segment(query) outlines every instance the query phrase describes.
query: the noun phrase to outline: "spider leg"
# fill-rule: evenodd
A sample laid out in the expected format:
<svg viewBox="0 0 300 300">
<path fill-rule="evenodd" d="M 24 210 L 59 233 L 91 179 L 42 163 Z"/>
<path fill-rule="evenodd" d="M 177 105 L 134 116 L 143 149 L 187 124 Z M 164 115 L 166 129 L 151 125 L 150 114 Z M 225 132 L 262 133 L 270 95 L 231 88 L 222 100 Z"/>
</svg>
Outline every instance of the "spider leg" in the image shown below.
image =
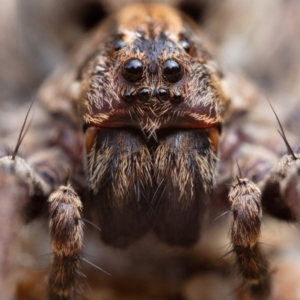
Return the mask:
<svg viewBox="0 0 300 300">
<path fill-rule="evenodd" d="M 238 152 L 234 154 L 238 159 L 242 176 L 250 179 L 258 185 L 262 192 L 261 202 L 264 212 L 278 219 L 289 222 L 300 222 L 300 185 L 299 181 L 300 171 L 300 153 L 292 153 L 285 155 L 280 158 L 269 150 L 255 145 L 244 144 L 240 146 Z M 224 195 L 228 194 L 228 184 L 226 188 L 223 182 L 220 182 L 217 187 L 216 191 L 222 195 L 216 197 L 224 199 Z M 232 174 L 238 174 L 238 168 L 233 164 Z M 229 184 L 232 180 L 232 175 L 226 180 Z"/>
<path fill-rule="evenodd" d="M 81 217 L 82 204 L 76 192 L 69 186 L 61 186 L 49 196 L 48 204 L 49 202 L 50 221 L 51 245 L 54 252 L 52 259 L 49 278 L 48 293 L 50 300 L 61 300 L 74 299 L 77 292 L 76 288 L 77 286 L 76 281 L 78 273 L 79 255 L 82 246 L 83 234 L 83 224 Z"/>
<path fill-rule="evenodd" d="M 13 299 L 14 291 L 15 289 L 13 277 L 14 272 L 17 266 L 16 261 L 16 257 L 18 253 L 18 234 L 23 224 L 22 211 L 27 203 L 29 198 L 29 190 L 26 182 L 19 177 L 9 173 L 4 172 L 3 168 L 1 168 L 0 177 L 1 177 L 0 186 L 1 193 L 0 194 L 0 299 Z"/>
<path fill-rule="evenodd" d="M 291 222 L 299 222 L 300 218 L 300 177 L 300 154 L 290 154 L 282 157 L 268 175 L 264 182 L 262 190 L 262 205 L 267 212 L 276 218 Z"/>
<path fill-rule="evenodd" d="M 47 183 L 43 181 L 27 162 L 23 159 L 17 156 L 13 158 L 13 155 L 0 158 L 0 209 L 0 299 L 13 299 L 15 289 L 13 277 L 14 272 L 17 266 L 17 259 L 19 247 L 18 243 L 19 233 L 23 224 L 32 220 L 42 209 L 45 202 L 45 196 L 49 187 Z"/>
<path fill-rule="evenodd" d="M 59 186 L 62 182 L 65 164 L 67 165 L 67 160 L 59 159 L 59 151 L 56 149 L 47 152 L 47 160 L 43 155 L 39 156 L 37 151 L 37 157 L 32 157 L 26 160 L 17 156 L 8 155 L 0 158 L 0 249 L 0 299 L 14 299 L 15 290 L 13 274 L 17 266 L 17 259 L 19 251 L 19 233 L 24 224 L 32 221 L 46 209 L 47 199 L 49 195 L 55 187 Z M 57 161 L 63 161 L 59 165 Z"/>
<path fill-rule="evenodd" d="M 259 189 L 254 183 L 247 179 L 237 177 L 237 183 L 232 186 L 229 195 L 229 199 L 231 203 L 231 230 L 230 234 L 233 251 L 236 256 L 236 262 L 239 268 L 243 278 L 244 284 L 254 299 L 265 299 L 269 296 L 271 289 L 271 278 L 267 260 L 261 249 L 259 242 L 262 215 L 261 198 L 261 193 Z"/>
</svg>

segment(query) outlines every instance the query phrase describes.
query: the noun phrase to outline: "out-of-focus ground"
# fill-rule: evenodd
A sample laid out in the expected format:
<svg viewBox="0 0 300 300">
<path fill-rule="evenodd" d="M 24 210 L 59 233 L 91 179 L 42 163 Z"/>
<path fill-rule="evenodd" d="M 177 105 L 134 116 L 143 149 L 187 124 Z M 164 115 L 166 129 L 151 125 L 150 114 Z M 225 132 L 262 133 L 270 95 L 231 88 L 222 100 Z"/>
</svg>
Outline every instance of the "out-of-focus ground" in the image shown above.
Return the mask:
<svg viewBox="0 0 300 300">
<path fill-rule="evenodd" d="M 112 249 L 101 244 L 97 238 L 98 233 L 90 225 L 86 225 L 87 233 L 84 251 L 84 257 L 111 274 L 109 276 L 86 263 L 82 263 L 82 270 L 86 277 L 83 281 L 84 296 L 88 299 L 112 300 L 159 299 L 190 300 L 249 299 L 241 292 L 239 278 L 231 255 L 223 255 L 229 251 L 228 226 L 227 215 L 215 221 L 209 220 L 199 243 L 190 250 L 171 249 L 161 244 L 152 237 L 147 237 L 125 250 Z M 285 126 L 296 133 L 300 127 L 300 2 L 295 0 L 220 0 L 179 2 L 179 0 L 166 0 L 161 2 L 170 3 L 183 8 L 192 13 L 218 48 L 221 59 L 233 68 L 239 69 L 250 78 L 273 103 L 278 114 Z M 105 15 L 132 1 L 126 0 L 120 4 L 118 0 L 102 1 L 72 0 L 0 0 L 0 138 L 21 127 L 29 103 L 39 85 L 48 74 L 65 60 L 68 52 L 77 41 Z M 274 282 L 271 300 L 300 300 L 300 226 L 291 225 L 266 217 L 262 227 L 262 245 L 270 260 Z M 22 250 L 20 256 L 16 257 L 19 266 L 15 274 L 15 282 L 18 293 L 17 299 L 28 300 L 45 299 L 46 273 L 50 257 L 49 240 L 46 221 L 40 220 L 24 227 L 20 234 Z M 259 126 L 264 126 L 264 122 L 274 122 L 274 130 L 269 135 L 277 134 L 274 116 L 266 101 L 255 108 L 261 117 L 249 130 L 259 130 Z"/>
</svg>

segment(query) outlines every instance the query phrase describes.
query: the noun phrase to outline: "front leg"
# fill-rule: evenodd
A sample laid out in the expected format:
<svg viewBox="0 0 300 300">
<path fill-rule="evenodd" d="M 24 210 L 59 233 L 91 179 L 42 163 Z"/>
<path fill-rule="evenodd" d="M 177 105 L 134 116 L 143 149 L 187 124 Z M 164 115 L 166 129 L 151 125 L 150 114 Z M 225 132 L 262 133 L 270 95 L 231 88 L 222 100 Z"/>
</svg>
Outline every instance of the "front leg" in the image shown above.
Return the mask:
<svg viewBox="0 0 300 300">
<path fill-rule="evenodd" d="M 81 250 L 83 241 L 83 222 L 81 218 L 82 204 L 76 192 L 69 186 L 61 186 L 51 194 L 49 200 L 50 224 L 49 224 L 51 236 L 51 244 L 54 252 L 52 258 L 49 280 L 48 293 L 50 300 L 62 300 L 75 299 L 78 289 L 76 282 L 77 276 L 78 274 L 79 254 Z"/>
<path fill-rule="evenodd" d="M 16 258 L 18 255 L 19 245 L 18 241 L 19 237 L 19 233 L 24 223 L 29 222 L 42 212 L 47 197 L 47 192 L 51 188 L 49 184 L 43 180 L 25 160 L 17 156 L 11 156 L 0 157 L 0 299 L 14 299 L 15 287 L 13 283 L 13 275 L 17 265 Z"/>
<path fill-rule="evenodd" d="M 13 277 L 14 272 L 17 266 L 16 263 L 16 257 L 18 254 L 18 250 L 19 246 L 18 239 L 19 232 L 22 227 L 23 221 L 23 209 L 28 204 L 29 198 L 29 188 L 25 181 L 20 177 L 10 173 L 6 174 L 1 166 L 0 171 L 0 217 L 0 299 L 6 299 L 8 300 L 13 299 L 15 287 Z"/>
<path fill-rule="evenodd" d="M 233 247 L 233 251 L 236 255 L 236 262 L 243 277 L 245 286 L 250 292 L 254 299 L 265 299 L 270 295 L 271 289 L 271 280 L 268 262 L 259 244 L 260 231 L 261 227 L 262 210 L 261 203 L 261 194 L 259 189 L 254 183 L 247 179 L 237 178 L 237 183 L 232 187 L 229 195 L 229 199 L 231 203 L 232 221 L 230 236 Z"/>
<path fill-rule="evenodd" d="M 16 266 L 16 260 L 15 258 L 18 254 L 18 243 L 19 233 L 24 223 L 27 223 L 33 220 L 45 210 L 48 197 L 55 187 L 59 186 L 62 182 L 63 175 L 70 166 L 63 153 L 57 149 L 49 149 L 41 155 L 37 152 L 30 159 L 31 163 L 20 157 L 8 155 L 0 158 L 0 256 L 0 299 L 14 299 L 15 287 L 13 284 L 13 276 Z M 56 163 L 60 161 L 63 163 Z"/>
</svg>

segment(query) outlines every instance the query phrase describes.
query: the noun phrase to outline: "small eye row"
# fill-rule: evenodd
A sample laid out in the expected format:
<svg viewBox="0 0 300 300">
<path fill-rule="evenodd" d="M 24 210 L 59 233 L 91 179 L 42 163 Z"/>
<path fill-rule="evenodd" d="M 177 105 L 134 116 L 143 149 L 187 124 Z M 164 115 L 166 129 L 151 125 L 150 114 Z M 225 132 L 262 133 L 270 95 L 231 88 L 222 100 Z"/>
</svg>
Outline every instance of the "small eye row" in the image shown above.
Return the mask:
<svg viewBox="0 0 300 300">
<path fill-rule="evenodd" d="M 177 104 L 181 102 L 182 101 L 182 97 L 181 92 L 177 91 L 170 93 L 170 91 L 164 88 L 160 88 L 152 92 L 150 88 L 143 87 L 136 92 L 136 91 L 131 92 L 127 92 L 123 95 L 123 99 L 127 102 L 132 102 L 137 100 L 137 99 L 143 102 L 149 101 L 148 100 L 152 97 L 157 97 L 159 100 L 164 101 L 169 101 L 173 103 L 173 104 Z"/>
<path fill-rule="evenodd" d="M 144 71 L 144 66 L 142 61 L 136 58 L 134 58 L 125 62 L 123 66 L 122 75 L 127 81 L 132 82 L 137 82 L 141 80 L 142 80 Z M 163 69 L 163 77 L 167 82 L 171 83 L 175 83 L 179 81 L 180 81 L 183 76 L 183 69 L 181 65 L 176 60 L 172 59 L 168 59 L 164 62 Z"/>
</svg>

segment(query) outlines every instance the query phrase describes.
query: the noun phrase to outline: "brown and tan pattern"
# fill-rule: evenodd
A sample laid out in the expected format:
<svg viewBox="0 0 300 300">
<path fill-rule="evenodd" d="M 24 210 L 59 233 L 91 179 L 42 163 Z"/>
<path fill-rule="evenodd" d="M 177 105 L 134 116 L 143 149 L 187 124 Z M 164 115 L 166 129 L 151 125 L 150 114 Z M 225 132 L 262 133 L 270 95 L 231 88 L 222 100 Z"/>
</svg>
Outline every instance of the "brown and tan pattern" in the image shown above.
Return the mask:
<svg viewBox="0 0 300 300">
<path fill-rule="evenodd" d="M 1 71 L 0 151 L 1 185 L 0 275 L 4 299 L 185 299 L 298 299 L 299 238 L 297 230 L 264 215 L 295 223 L 299 222 L 299 161 L 298 146 L 299 105 L 296 100 L 298 67 L 288 62 L 288 57 L 297 61 L 297 40 L 292 26 L 298 23 L 293 17 L 300 8 L 293 2 L 265 1 L 263 5 L 233 0 L 221 1 L 167 1 L 189 13 L 200 25 L 172 7 L 153 3 L 136 4 L 93 1 L 38 3 L 32 0 L 26 4 L 11 1 L 2 19 L 6 34 L 0 32 L 0 41 L 7 45 L 0 57 Z M 24 121 L 28 105 L 19 108 L 18 113 L 5 113 L 24 101 L 29 100 L 42 78 L 56 63 L 59 67 L 38 89 L 33 107 L 35 113 Z M 237 65 L 247 71 L 264 92 L 237 70 Z M 268 95 L 279 117 L 275 117 L 264 93 Z M 216 41 L 219 47 L 213 47 L 207 36 Z M 263 20 L 261 12 L 274 12 Z M 11 31 L 23 39 L 10 39 Z M 106 12 L 110 16 L 96 25 Z M 49 234 L 44 219 L 50 219 Z M 30 26 L 16 26 L 15 20 Z M 68 57 L 67 49 L 76 44 Z M 65 184 L 68 173 L 70 185 Z M 267 49 L 263 41 L 270 41 Z M 277 70 L 276 75 L 267 71 Z M 10 70 L 9 60 L 14 62 Z M 280 135 L 275 131 L 280 126 Z"/>
</svg>

